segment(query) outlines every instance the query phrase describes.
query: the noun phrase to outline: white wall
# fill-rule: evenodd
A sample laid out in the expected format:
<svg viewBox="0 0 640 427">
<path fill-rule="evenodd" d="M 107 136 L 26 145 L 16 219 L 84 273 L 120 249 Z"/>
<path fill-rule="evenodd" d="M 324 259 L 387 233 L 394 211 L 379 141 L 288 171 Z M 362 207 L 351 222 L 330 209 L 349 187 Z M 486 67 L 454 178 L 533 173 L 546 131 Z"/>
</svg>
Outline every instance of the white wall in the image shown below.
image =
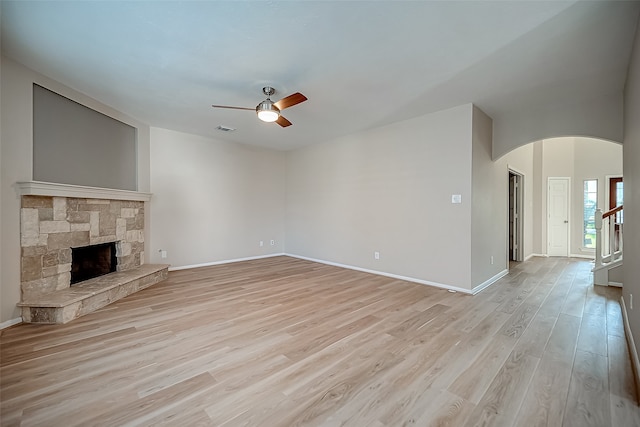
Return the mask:
<svg viewBox="0 0 640 427">
<path fill-rule="evenodd" d="M 284 252 L 285 160 L 284 152 L 256 148 L 158 128 L 151 128 L 151 190 L 153 194 L 150 212 L 151 241 L 146 245 L 153 263 L 171 263 L 173 268 Z M 161 249 L 167 251 L 168 258 L 162 259 L 159 253 Z M 259 246 L 260 239 L 264 242 L 264 247 Z M 275 246 L 270 245 L 271 240 L 275 240 Z"/>
<path fill-rule="evenodd" d="M 471 288 L 481 286 L 488 280 L 507 271 L 508 265 L 507 254 L 508 248 L 507 239 L 508 203 L 508 172 L 498 164 L 492 161 L 492 120 L 482 111 L 474 106 L 473 111 L 472 157 L 472 201 L 471 224 Z"/>
<path fill-rule="evenodd" d="M 635 342 L 637 352 L 640 354 L 640 299 L 640 262 L 640 204 L 640 155 L 640 31 L 637 30 L 632 56 L 625 89 L 625 133 L 623 149 L 624 155 L 624 208 L 626 221 L 624 225 L 624 255 L 625 261 L 623 267 L 624 282 L 623 293 L 628 312 L 630 326 Z M 633 309 L 630 308 L 630 294 L 635 294 L 636 301 Z"/>
<path fill-rule="evenodd" d="M 1 314 L 0 321 L 4 322 L 19 317 L 20 313 L 15 304 L 20 301 L 20 225 L 19 214 L 20 202 L 13 185 L 17 181 L 31 180 L 31 152 L 29 119 L 30 115 L 28 95 L 20 91 L 26 89 L 19 84 L 12 84 L 13 81 L 19 81 L 20 70 L 3 57 L 1 79 L 2 94 L 1 103 L 2 112 L 0 129 L 2 133 L 2 153 L 0 158 L 2 179 L 1 206 L 2 214 L 1 218 L 2 240 L 0 244 L 2 248 L 2 258 L 0 258 Z"/>
<path fill-rule="evenodd" d="M 21 315 L 15 304 L 20 301 L 20 224 L 19 217 L 20 201 L 14 186 L 15 182 L 32 180 L 33 125 L 32 118 L 32 93 L 33 83 L 39 84 L 75 101 L 137 128 L 138 132 L 138 141 L 137 150 L 138 187 L 140 191 L 149 191 L 149 129 L 146 125 L 116 111 L 88 97 L 32 71 L 3 56 L 1 63 L 0 85 L 2 94 L 1 102 L 0 135 L 1 142 L 0 165 L 2 178 L 0 182 L 1 211 L 0 220 L 2 255 L 0 259 L 0 323 L 9 321 Z"/>
<path fill-rule="evenodd" d="M 3 210 L 2 206 L 4 205 L 4 164 L 2 161 L 3 145 L 2 122 L 2 102 L 0 102 L 0 169 L 3 169 L 0 172 L 0 323 L 12 318 L 13 314 L 12 309 L 10 314 L 7 309 L 6 320 L 3 316 L 5 311 L 5 304 L 1 301 L 4 301 L 5 295 L 4 287 L 1 284 L 5 278 L 2 275 L 3 253 L 4 241 L 5 241 L 3 233 Z M 2 100 L 2 59 L 2 55 L 0 55 L 0 100 Z M 6 292 L 6 297 L 10 299 L 13 297 L 10 292 Z M 2 6 L 0 3 L 0 23 L 1 21 L 1 16 Z M 0 47 L 1 45 L 1 35 L 0 37 Z"/>
<path fill-rule="evenodd" d="M 569 99 L 557 104 L 546 104 L 537 108 L 509 112 L 500 116 L 494 117 L 494 131 L 493 158 L 497 159 L 512 150 L 528 143 L 554 137 L 575 135 L 586 136 L 612 141 L 621 142 L 623 137 L 623 93 L 613 93 L 607 96 L 599 96 L 594 99 L 575 100 Z"/>
<path fill-rule="evenodd" d="M 470 104 L 340 138 L 321 144 L 287 152 L 286 252 L 295 255 L 403 276 L 463 289 L 471 289 L 471 165 L 472 105 Z M 451 204 L 451 194 L 461 194 L 462 204 Z M 374 251 L 380 251 L 380 260 L 374 260 Z"/>
</svg>

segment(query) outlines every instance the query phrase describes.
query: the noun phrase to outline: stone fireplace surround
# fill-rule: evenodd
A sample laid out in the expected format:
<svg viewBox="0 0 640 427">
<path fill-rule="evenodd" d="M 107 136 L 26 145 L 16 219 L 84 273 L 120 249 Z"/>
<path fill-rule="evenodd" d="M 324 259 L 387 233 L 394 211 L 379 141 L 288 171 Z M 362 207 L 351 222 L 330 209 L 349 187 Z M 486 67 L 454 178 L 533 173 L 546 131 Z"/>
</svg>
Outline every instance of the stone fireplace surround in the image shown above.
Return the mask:
<svg viewBox="0 0 640 427">
<path fill-rule="evenodd" d="M 167 277 L 167 265 L 144 265 L 144 202 L 150 199 L 151 194 L 120 190 L 113 190 L 58 184 L 29 182 L 17 184 L 21 197 L 21 304 L 23 321 L 35 323 L 64 323 L 160 281 Z M 97 244 L 116 242 L 117 272 L 76 284 L 70 289 L 71 248 Z"/>
<path fill-rule="evenodd" d="M 21 209 L 21 286 L 23 299 L 27 299 L 69 287 L 71 275 L 71 248 L 110 242 L 116 242 L 117 271 L 124 271 L 140 266 L 144 247 L 144 202 L 40 196 L 22 196 Z"/>
</svg>

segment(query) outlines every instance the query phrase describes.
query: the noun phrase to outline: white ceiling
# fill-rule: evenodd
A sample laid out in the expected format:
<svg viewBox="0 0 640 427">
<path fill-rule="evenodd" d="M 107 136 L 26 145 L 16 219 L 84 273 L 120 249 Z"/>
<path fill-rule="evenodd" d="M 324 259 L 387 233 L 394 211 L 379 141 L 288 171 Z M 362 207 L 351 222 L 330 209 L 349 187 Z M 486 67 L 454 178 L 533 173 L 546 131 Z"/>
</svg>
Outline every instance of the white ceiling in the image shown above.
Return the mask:
<svg viewBox="0 0 640 427">
<path fill-rule="evenodd" d="M 287 150 L 466 103 L 473 102 L 495 119 L 508 111 L 562 100 L 616 93 L 623 89 L 640 3 L 636 1 L 298 1 L 69 1 L 2 1 L 2 50 L 6 56 L 150 125 L 254 145 Z M 287 128 L 260 122 L 252 111 L 212 109 L 211 104 L 255 107 L 264 97 L 260 89 L 267 84 L 277 89 L 274 101 L 299 90 L 310 99 L 283 112 L 294 125 Z M 238 129 L 233 134 L 216 131 L 218 124 Z"/>
</svg>

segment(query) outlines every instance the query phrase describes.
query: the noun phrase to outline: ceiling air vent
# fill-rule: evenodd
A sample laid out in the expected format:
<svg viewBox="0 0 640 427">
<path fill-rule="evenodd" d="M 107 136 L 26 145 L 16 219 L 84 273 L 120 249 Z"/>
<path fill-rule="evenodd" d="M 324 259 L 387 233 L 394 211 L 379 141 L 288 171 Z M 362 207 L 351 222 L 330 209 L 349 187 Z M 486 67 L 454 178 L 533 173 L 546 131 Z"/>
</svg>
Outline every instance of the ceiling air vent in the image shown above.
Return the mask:
<svg viewBox="0 0 640 427">
<path fill-rule="evenodd" d="M 225 132 L 231 132 L 237 130 L 234 128 L 228 127 L 220 125 L 216 127 L 216 131 L 217 130 Z"/>
</svg>

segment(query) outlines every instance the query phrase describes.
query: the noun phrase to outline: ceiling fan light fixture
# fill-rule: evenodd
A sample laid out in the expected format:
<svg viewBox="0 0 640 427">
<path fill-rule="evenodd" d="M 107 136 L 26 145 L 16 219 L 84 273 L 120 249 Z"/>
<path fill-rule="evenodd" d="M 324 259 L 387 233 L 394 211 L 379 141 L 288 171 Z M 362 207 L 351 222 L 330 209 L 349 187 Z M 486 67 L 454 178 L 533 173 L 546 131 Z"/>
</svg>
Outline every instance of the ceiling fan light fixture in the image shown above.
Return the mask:
<svg viewBox="0 0 640 427">
<path fill-rule="evenodd" d="M 270 98 L 276 91 L 270 86 L 263 87 L 263 92 L 267 97 L 265 100 L 261 102 L 254 108 L 223 105 L 212 105 L 213 108 L 218 108 L 255 111 L 260 120 L 266 122 L 276 122 L 280 127 L 285 128 L 293 124 L 283 116 L 280 115 L 281 111 L 308 100 L 307 97 L 298 92 L 292 94 L 281 99 L 274 103 Z"/>
<path fill-rule="evenodd" d="M 263 101 L 256 107 L 256 111 L 259 119 L 265 122 L 274 122 L 279 118 L 280 114 L 280 110 L 275 106 L 271 100 L 267 99 L 268 100 Z"/>
</svg>

